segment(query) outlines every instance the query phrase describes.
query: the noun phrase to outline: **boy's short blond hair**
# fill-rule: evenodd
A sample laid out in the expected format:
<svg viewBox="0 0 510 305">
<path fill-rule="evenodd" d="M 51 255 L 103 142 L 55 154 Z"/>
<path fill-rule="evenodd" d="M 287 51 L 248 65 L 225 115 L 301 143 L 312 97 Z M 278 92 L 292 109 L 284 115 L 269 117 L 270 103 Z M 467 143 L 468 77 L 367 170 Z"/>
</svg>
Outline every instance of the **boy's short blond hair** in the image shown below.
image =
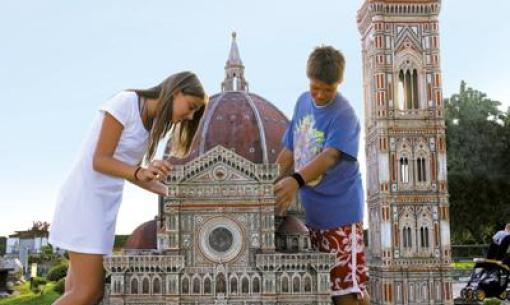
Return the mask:
<svg viewBox="0 0 510 305">
<path fill-rule="evenodd" d="M 307 63 L 307 74 L 308 78 L 318 80 L 330 84 L 334 84 L 342 81 L 345 67 L 345 58 L 341 52 L 331 46 L 320 46 L 315 48 L 309 56 Z"/>
</svg>

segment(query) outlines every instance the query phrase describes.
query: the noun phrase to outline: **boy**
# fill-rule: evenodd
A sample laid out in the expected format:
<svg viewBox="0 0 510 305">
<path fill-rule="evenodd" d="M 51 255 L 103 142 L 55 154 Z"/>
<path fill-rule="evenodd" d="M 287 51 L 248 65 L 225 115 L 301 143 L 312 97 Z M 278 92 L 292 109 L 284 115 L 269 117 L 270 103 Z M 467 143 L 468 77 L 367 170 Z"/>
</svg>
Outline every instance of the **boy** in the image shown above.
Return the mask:
<svg viewBox="0 0 510 305">
<path fill-rule="evenodd" d="M 311 236 L 312 247 L 319 251 L 336 253 L 336 263 L 331 271 L 330 282 L 334 304 L 348 305 L 353 304 L 368 304 L 368 295 L 365 289 L 367 279 L 364 260 L 362 219 L 363 215 L 363 194 L 361 177 L 357 160 L 360 132 L 360 125 L 351 105 L 337 90 L 342 81 L 345 63 L 343 55 L 331 46 L 322 46 L 317 48 L 310 54 L 307 64 L 307 73 L 310 83 L 310 91 L 302 94 L 298 99 L 291 122 L 284 135 L 282 142 L 284 146 L 276 161 L 280 166 L 281 173 L 288 173 L 293 166 L 294 172 L 290 175 L 279 179 L 276 183 L 274 189 L 277 201 L 277 208 L 282 214 L 286 212 L 289 204 L 299 190 Z"/>
</svg>

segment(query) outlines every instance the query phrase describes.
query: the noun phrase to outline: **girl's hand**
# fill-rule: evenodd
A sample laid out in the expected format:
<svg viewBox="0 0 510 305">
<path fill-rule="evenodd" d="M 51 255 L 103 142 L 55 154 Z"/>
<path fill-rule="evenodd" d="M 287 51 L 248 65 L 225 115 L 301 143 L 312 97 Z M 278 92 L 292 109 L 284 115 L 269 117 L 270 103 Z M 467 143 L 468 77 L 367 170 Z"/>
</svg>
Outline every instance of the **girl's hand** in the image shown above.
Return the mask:
<svg viewBox="0 0 510 305">
<path fill-rule="evenodd" d="M 147 182 L 157 180 L 161 181 L 165 179 L 169 175 L 171 166 L 169 162 L 165 160 L 153 160 L 150 165 L 146 168 L 141 168 L 136 174 L 135 180 L 136 179 L 140 180 L 138 181 Z"/>
<path fill-rule="evenodd" d="M 148 190 L 156 194 L 163 196 L 168 196 L 168 188 L 166 185 L 159 181 L 153 181 L 148 184 Z"/>
<path fill-rule="evenodd" d="M 143 182 L 139 180 L 130 180 L 130 182 L 146 190 L 161 196 L 168 196 L 168 186 L 161 182 L 157 180 L 152 180 L 148 182 Z"/>
<path fill-rule="evenodd" d="M 289 205 L 294 198 L 296 194 L 299 187 L 298 182 L 293 178 L 288 176 L 283 178 L 276 183 L 274 187 L 274 193 L 276 197 L 276 201 L 277 215 L 284 216 L 288 209 Z"/>
</svg>

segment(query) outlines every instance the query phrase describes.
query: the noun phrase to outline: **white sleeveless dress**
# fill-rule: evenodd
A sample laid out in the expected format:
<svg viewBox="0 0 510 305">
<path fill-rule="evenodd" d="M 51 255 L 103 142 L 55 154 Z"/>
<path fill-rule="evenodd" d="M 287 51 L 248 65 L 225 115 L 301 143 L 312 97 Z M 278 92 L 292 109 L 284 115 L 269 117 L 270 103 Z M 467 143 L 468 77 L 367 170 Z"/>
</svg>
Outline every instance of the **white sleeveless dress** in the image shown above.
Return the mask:
<svg viewBox="0 0 510 305">
<path fill-rule="evenodd" d="M 109 113 L 124 126 L 114 155 L 116 159 L 131 165 L 138 165 L 142 159 L 147 147 L 149 133 L 144 127 L 139 113 L 138 98 L 137 93 L 124 91 L 114 96 L 103 105 L 93 123 L 92 127 L 72 168 L 69 175 L 63 184 L 57 197 L 57 201 L 53 220 L 50 227 L 49 242 L 55 247 L 81 253 L 111 255 L 113 246 L 117 214 L 122 198 L 124 179 L 100 173 L 94 170 L 92 165 L 93 157 L 105 112 Z"/>
</svg>

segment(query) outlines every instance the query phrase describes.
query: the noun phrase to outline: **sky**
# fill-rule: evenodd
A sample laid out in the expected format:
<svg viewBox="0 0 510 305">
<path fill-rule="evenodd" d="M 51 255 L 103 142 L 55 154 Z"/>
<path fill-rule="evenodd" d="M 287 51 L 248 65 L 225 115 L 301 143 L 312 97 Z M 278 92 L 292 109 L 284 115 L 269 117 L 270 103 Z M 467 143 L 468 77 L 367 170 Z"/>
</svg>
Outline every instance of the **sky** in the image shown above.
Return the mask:
<svg viewBox="0 0 510 305">
<path fill-rule="evenodd" d="M 143 88 L 157 84 L 167 76 L 182 70 L 191 70 L 198 74 L 209 95 L 219 92 L 231 41 L 231 32 L 235 31 L 251 92 L 262 95 L 290 117 L 296 97 L 308 87 L 305 71 L 305 62 L 312 48 L 321 44 L 329 44 L 341 49 L 347 60 L 344 82 L 339 90 L 352 102 L 359 117 L 363 120 L 360 36 L 356 24 L 356 15 L 362 0 L 273 0 L 239 1 L 228 0 L 148 1 L 123 0 L 105 1 L 48 1 L 0 1 L 0 158 L 5 161 L 0 168 L 0 237 L 29 228 L 34 220 L 52 221 L 57 191 L 64 180 L 98 109 L 109 97 L 126 88 Z M 508 0 L 447 0 L 442 3 L 440 19 L 441 48 L 444 97 L 457 93 L 461 79 L 491 98 L 502 102 L 505 110 L 510 104 L 510 65 L 507 54 L 510 47 L 510 26 L 505 22 L 510 5 Z M 128 234 L 140 224 L 157 215 L 157 197 L 127 183 L 116 229 L 117 234 Z M 363 148 L 359 156 L 363 173 L 366 167 Z"/>
</svg>

